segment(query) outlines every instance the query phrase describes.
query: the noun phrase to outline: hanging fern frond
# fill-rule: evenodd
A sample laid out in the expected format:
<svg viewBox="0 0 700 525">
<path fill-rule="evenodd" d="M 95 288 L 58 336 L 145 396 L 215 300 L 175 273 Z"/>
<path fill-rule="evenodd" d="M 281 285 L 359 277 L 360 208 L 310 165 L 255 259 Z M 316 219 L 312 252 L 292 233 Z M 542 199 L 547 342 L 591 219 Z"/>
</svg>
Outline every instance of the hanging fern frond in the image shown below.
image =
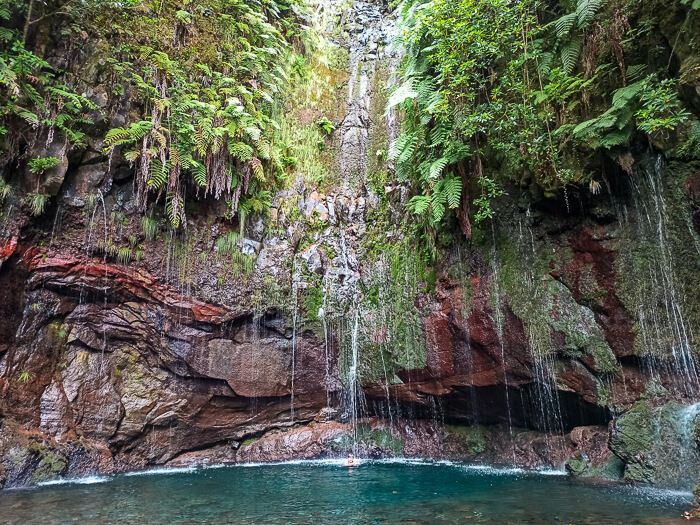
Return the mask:
<svg viewBox="0 0 700 525">
<path fill-rule="evenodd" d="M 230 155 L 236 158 L 242 162 L 250 162 L 254 155 L 254 149 L 250 146 L 242 142 L 233 142 L 229 141 L 228 148 Z"/>
<path fill-rule="evenodd" d="M 604 4 L 606 0 L 579 0 L 577 6 L 575 13 L 578 27 L 581 29 L 586 29 L 592 22 Z"/>
<path fill-rule="evenodd" d="M 462 192 L 462 182 L 460 178 L 450 175 L 441 181 L 441 187 L 440 189 L 441 193 L 445 195 L 445 199 L 449 208 L 454 209 L 458 208 L 460 204 Z"/>
<path fill-rule="evenodd" d="M 429 178 L 433 180 L 437 180 L 442 174 L 444 170 L 449 164 L 449 159 L 442 157 L 432 162 L 429 168 Z"/>
<path fill-rule="evenodd" d="M 198 187 L 205 188 L 207 185 L 207 177 L 206 168 L 204 164 L 194 159 L 190 156 L 183 158 L 183 164 L 187 170 L 191 173 L 193 178 Z"/>
<path fill-rule="evenodd" d="M 130 145 L 144 138 L 153 128 L 153 122 L 143 120 L 134 123 L 125 128 L 114 128 L 109 130 L 105 136 L 104 143 L 110 148 L 123 145 Z"/>
<path fill-rule="evenodd" d="M 170 224 L 173 229 L 178 229 L 184 222 L 185 218 L 183 202 L 181 196 L 177 193 L 168 193 L 166 196 L 166 205 L 165 207 L 167 216 Z"/>
<path fill-rule="evenodd" d="M 561 53 L 561 58 L 563 66 L 563 70 L 567 75 L 572 73 L 576 69 L 583 45 L 583 39 L 579 36 L 574 36 L 562 46 Z"/>
<path fill-rule="evenodd" d="M 418 94 L 415 88 L 415 79 L 410 78 L 396 89 L 392 93 L 387 104 L 387 111 L 409 100 L 415 99 L 418 95 Z"/>
<path fill-rule="evenodd" d="M 255 156 L 250 162 L 251 168 L 254 176 L 257 181 L 261 182 L 265 182 L 265 174 L 264 170 L 263 165 L 260 159 Z"/>
<path fill-rule="evenodd" d="M 430 206 L 430 197 L 426 196 L 419 195 L 411 198 L 407 205 L 408 210 L 413 213 L 417 215 L 424 215 Z"/>
<path fill-rule="evenodd" d="M 164 165 L 158 157 L 151 160 L 147 183 L 148 187 L 153 190 L 158 190 L 164 187 L 167 181 L 170 170 L 170 165 L 167 161 Z"/>
<path fill-rule="evenodd" d="M 577 16 L 576 11 L 563 16 L 553 22 L 555 31 L 557 38 L 561 39 L 567 36 L 575 26 L 577 23 Z"/>
<path fill-rule="evenodd" d="M 435 225 L 441 222 L 445 214 L 446 209 L 445 207 L 445 203 L 441 201 L 434 198 L 431 204 L 431 222 Z"/>
</svg>

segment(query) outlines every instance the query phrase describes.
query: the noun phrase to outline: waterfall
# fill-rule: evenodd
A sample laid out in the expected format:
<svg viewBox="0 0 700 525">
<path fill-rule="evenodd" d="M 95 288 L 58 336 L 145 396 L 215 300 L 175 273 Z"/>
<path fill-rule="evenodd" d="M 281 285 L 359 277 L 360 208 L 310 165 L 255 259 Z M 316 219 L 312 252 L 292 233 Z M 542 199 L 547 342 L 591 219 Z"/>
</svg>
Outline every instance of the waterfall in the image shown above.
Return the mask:
<svg viewBox="0 0 700 525">
<path fill-rule="evenodd" d="M 359 381 L 359 348 L 358 344 L 359 328 L 359 309 L 355 305 L 351 342 L 351 357 L 352 359 L 348 374 L 348 387 L 350 398 L 350 412 L 353 441 L 353 453 L 357 454 L 357 433 L 358 411 Z"/>
<path fill-rule="evenodd" d="M 322 321 L 324 348 L 324 359 L 325 369 L 324 382 L 326 394 L 326 406 L 330 407 L 330 367 L 329 344 L 329 325 L 327 315 L 328 310 L 329 312 L 329 283 L 328 274 L 325 275 L 323 283 L 323 300 L 322 305 L 318 313 L 318 318 Z"/>
<path fill-rule="evenodd" d="M 297 335 L 299 307 L 299 299 L 300 275 L 296 257 L 293 262 L 292 279 L 293 309 L 292 332 L 292 340 L 291 347 L 292 351 L 291 360 L 291 374 L 290 397 L 290 414 L 291 422 L 294 423 L 295 419 L 295 387 L 296 365 Z"/>
<path fill-rule="evenodd" d="M 61 204 L 58 204 L 57 209 L 55 214 L 52 228 L 49 243 L 49 247 L 52 247 L 54 243 L 54 239 L 56 234 L 60 229 L 62 220 L 62 208 Z"/>
<path fill-rule="evenodd" d="M 556 358 L 549 333 L 545 341 L 540 340 L 533 334 L 533 330 L 528 330 L 528 344 L 533 362 L 535 386 L 536 403 L 539 407 L 540 419 L 539 425 L 545 433 L 546 446 L 550 451 L 550 456 L 557 445 L 552 446 L 552 437 L 557 438 L 563 436 L 564 430 L 560 399 L 557 387 L 557 381 L 555 363 Z M 531 296 L 537 308 L 547 308 L 546 298 L 540 295 L 550 293 L 547 288 L 541 289 L 539 276 L 535 272 L 537 265 L 537 250 L 532 229 L 528 223 L 526 227 L 527 235 L 523 232 L 523 223 L 521 219 L 518 223 L 518 251 L 521 255 L 524 262 L 524 269 L 525 285 Z M 529 208 L 526 214 L 527 219 L 530 215 Z M 549 326 L 545 329 L 549 332 Z"/>
<path fill-rule="evenodd" d="M 662 382 L 661 373 L 683 378 L 683 381 L 674 381 L 673 388 L 692 399 L 700 395 L 700 378 L 697 359 L 694 352 L 695 335 L 686 317 L 683 293 L 678 274 L 678 262 L 674 249 L 673 229 L 675 221 L 682 220 L 684 229 L 688 226 L 684 217 L 677 217 L 671 210 L 672 198 L 664 181 L 668 172 L 662 157 L 658 156 L 654 165 L 643 170 L 638 176 L 630 177 L 635 215 L 621 217 L 622 224 L 628 228 L 630 237 L 638 246 L 631 254 L 623 254 L 627 259 L 627 265 L 622 271 L 639 277 L 631 278 L 632 298 L 637 321 L 638 351 L 645 359 L 651 378 Z"/>
<path fill-rule="evenodd" d="M 499 281 L 499 271 L 497 259 L 497 250 L 495 232 L 495 227 L 492 221 L 492 259 L 493 287 L 492 292 L 494 300 L 494 319 L 496 326 L 500 350 L 504 387 L 508 426 L 509 434 L 512 446 L 512 459 L 514 465 L 516 462 L 516 457 L 511 406 L 505 353 L 503 324 L 500 288 Z"/>
</svg>

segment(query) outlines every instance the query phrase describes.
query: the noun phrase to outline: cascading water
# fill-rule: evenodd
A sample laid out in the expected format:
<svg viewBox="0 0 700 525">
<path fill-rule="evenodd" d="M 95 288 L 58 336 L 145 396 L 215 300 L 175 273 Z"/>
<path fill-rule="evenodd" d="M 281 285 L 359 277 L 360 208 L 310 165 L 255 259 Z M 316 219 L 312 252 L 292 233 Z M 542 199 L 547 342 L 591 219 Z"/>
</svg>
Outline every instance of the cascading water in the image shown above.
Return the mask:
<svg viewBox="0 0 700 525">
<path fill-rule="evenodd" d="M 359 310 L 356 306 L 354 309 L 354 316 L 352 325 L 351 346 L 351 361 L 348 373 L 348 393 L 350 397 L 349 403 L 350 405 L 350 417 L 353 440 L 353 452 L 357 454 L 357 437 L 359 401 L 360 391 L 359 360 Z"/>
<path fill-rule="evenodd" d="M 543 340 L 535 336 L 532 330 L 528 330 L 528 344 L 533 362 L 533 369 L 535 381 L 535 402 L 539 408 L 539 421 L 537 426 L 544 431 L 547 447 L 551 452 L 560 445 L 559 439 L 564 433 L 561 406 L 557 386 L 557 381 L 555 363 L 555 354 L 549 335 Z M 539 288 L 539 278 L 535 273 L 537 253 L 533 232 L 529 225 L 524 226 L 521 220 L 518 225 L 518 252 L 524 262 L 524 285 L 531 295 L 533 303 L 539 307 L 547 304 L 541 294 L 548 291 Z M 529 218 L 529 209 L 526 217 Z"/>
<path fill-rule="evenodd" d="M 293 311 L 292 325 L 291 360 L 290 402 L 290 414 L 291 422 L 294 423 L 295 417 L 295 388 L 296 366 L 297 335 L 299 308 L 299 290 L 301 282 L 301 277 L 296 257 L 293 262 L 292 279 Z"/>
<path fill-rule="evenodd" d="M 637 284 L 631 294 L 636 312 L 639 351 L 646 361 L 650 376 L 660 383 L 664 381 L 662 375 L 684 378 L 673 383 L 673 387 L 686 397 L 695 398 L 700 394 L 700 378 L 697 359 L 694 351 L 695 335 L 686 318 L 684 300 L 678 278 L 677 265 L 673 250 L 673 221 L 683 221 L 686 229 L 687 223 L 683 217 L 671 216 L 668 189 L 663 181 L 667 170 L 662 157 L 658 156 L 653 165 L 641 170 L 638 176 L 629 176 L 633 199 L 633 209 L 621 215 L 621 223 L 627 228 L 639 247 L 633 254 L 628 255 L 629 265 L 623 271 L 645 276 Z"/>
<path fill-rule="evenodd" d="M 332 384 L 331 344 L 339 347 L 339 378 L 344 390 L 341 400 L 342 410 L 352 429 L 352 450 L 358 452 L 358 427 L 366 411 L 362 372 L 365 346 L 371 342 L 375 321 L 369 319 L 376 314 L 365 307 L 362 290 L 363 272 L 371 273 L 370 269 L 362 268 L 360 263 L 363 254 L 362 237 L 367 228 L 364 222 L 364 210 L 366 203 L 378 200 L 367 183 L 370 145 L 376 125 L 391 124 L 391 139 L 396 136 L 396 118 L 387 117 L 387 123 L 374 122 L 371 117 L 375 109 L 373 105 L 381 94 L 376 73 L 390 61 L 391 71 L 397 65 L 388 47 L 392 39 L 393 23 L 383 3 L 364 0 L 355 0 L 342 5 L 332 2 L 320 2 L 314 14 L 315 23 L 330 27 L 339 19 L 345 32 L 345 37 L 331 30 L 328 36 L 335 44 L 348 50 L 348 77 L 345 115 L 336 133 L 338 150 L 337 171 L 342 177 L 342 187 L 338 193 L 344 207 L 327 234 L 337 252 L 322 281 L 322 302 L 317 315 L 323 331 L 326 395 L 327 406 L 331 403 L 330 389 Z M 388 401 L 389 372 L 385 361 L 382 365 Z M 293 323 L 296 327 L 298 321 L 295 313 Z M 299 300 L 294 298 L 296 312 Z"/>
<path fill-rule="evenodd" d="M 474 367 L 473 350 L 471 346 L 471 338 L 469 318 L 471 307 L 470 303 L 471 299 L 472 285 L 465 272 L 465 263 L 462 252 L 462 247 L 457 245 L 457 262 L 459 269 L 460 282 L 463 288 L 462 299 L 462 309 L 461 314 L 464 321 L 463 328 L 467 345 L 467 352 L 466 354 L 470 393 L 469 400 L 471 407 L 472 421 L 474 425 L 479 425 L 479 406 L 477 389 L 474 383 Z"/>
<path fill-rule="evenodd" d="M 678 468 L 681 473 L 679 477 L 684 486 L 689 487 L 694 486 L 697 482 L 697 473 L 700 472 L 700 449 L 698 446 L 698 419 L 700 416 L 700 403 L 695 403 L 684 407 L 680 409 L 679 416 L 675 419 L 676 429 L 678 433 L 680 445 L 680 453 L 678 459 Z"/>
<path fill-rule="evenodd" d="M 323 284 L 323 301 L 320 309 L 317 315 L 322 322 L 323 334 L 324 356 L 325 371 L 324 382 L 326 393 L 326 406 L 330 408 L 330 385 L 331 381 L 330 370 L 330 361 L 329 348 L 330 340 L 329 321 L 327 315 L 329 311 L 329 284 L 328 275 L 326 275 Z"/>
<path fill-rule="evenodd" d="M 492 263 L 493 285 L 492 294 L 494 301 L 494 319 L 496 326 L 499 341 L 504 385 L 505 400 L 507 412 L 508 429 L 512 446 L 512 459 L 514 465 L 516 462 L 516 458 L 512 414 L 505 354 L 504 335 L 504 330 L 502 314 L 501 297 L 499 279 L 499 273 L 495 232 L 495 227 L 492 222 Z"/>
</svg>

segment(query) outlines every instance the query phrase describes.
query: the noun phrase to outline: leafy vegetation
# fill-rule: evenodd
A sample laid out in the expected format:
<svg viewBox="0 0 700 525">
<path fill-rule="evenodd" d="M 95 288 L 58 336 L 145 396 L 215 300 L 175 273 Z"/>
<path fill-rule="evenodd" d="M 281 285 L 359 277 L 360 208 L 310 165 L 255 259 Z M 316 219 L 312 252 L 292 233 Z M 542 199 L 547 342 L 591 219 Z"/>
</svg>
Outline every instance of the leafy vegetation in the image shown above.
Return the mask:
<svg viewBox="0 0 700 525">
<path fill-rule="evenodd" d="M 84 144 L 86 126 L 92 122 L 97 105 L 78 93 L 83 87 L 79 77 L 55 68 L 31 48 L 44 49 L 44 31 L 61 30 L 62 43 L 69 46 L 81 40 L 90 40 L 90 54 L 106 65 L 109 105 L 131 101 L 133 121 L 108 130 L 104 137 L 104 154 L 120 153 L 134 168 L 138 204 L 143 213 L 154 200 L 164 205 L 168 221 L 175 230 L 186 223 L 186 203 L 195 198 L 226 199 L 229 217 L 262 212 L 270 206 L 271 191 L 284 183 L 286 175 L 283 148 L 275 140 L 280 124 L 274 119 L 300 52 L 305 51 L 305 7 L 300 0 L 207 0 L 203 2 L 90 0 L 86 2 L 59 0 L 45 3 L 5 0 L 0 6 L 0 16 L 10 27 L 0 31 L 0 117 L 2 121 L 0 135 L 6 135 L 2 151 L 5 163 L 26 161 L 28 171 L 37 176 L 58 165 L 61 159 L 49 154 L 26 159 L 28 153 L 46 151 L 59 136 L 69 142 L 61 151 Z"/>
<path fill-rule="evenodd" d="M 39 216 L 43 214 L 49 199 L 49 195 L 42 193 L 31 193 L 26 196 L 26 204 L 32 216 Z"/>
<path fill-rule="evenodd" d="M 243 2 L 239 0 L 213 0 L 205 5 L 191 5 L 186 12 L 176 3 L 163 3 L 155 20 L 132 19 L 143 38 L 131 39 L 124 45 L 130 59 L 117 62 L 113 65 L 130 80 L 130 86 L 143 99 L 148 110 L 143 119 L 109 131 L 104 139 L 108 148 L 125 147 L 125 157 L 135 165 L 138 199 L 143 210 L 148 205 L 148 194 L 163 195 L 169 221 L 175 229 L 185 222 L 185 202 L 188 187 L 192 193 L 227 199 L 231 217 L 243 207 L 247 211 L 258 212 L 266 208 L 269 202 L 268 190 L 283 181 L 285 175 L 280 153 L 273 141 L 273 134 L 280 125 L 271 118 L 273 106 L 288 79 L 294 53 L 292 42 L 302 34 L 299 5 L 293 2 Z M 146 38 L 154 24 L 159 31 Z"/>
<path fill-rule="evenodd" d="M 23 144 L 31 144 L 42 139 L 48 147 L 54 140 L 56 131 L 61 134 L 73 145 L 82 145 L 86 134 L 80 128 L 90 122 L 89 112 L 97 106 L 87 98 L 78 94 L 65 83 L 62 75 L 45 60 L 26 47 L 27 30 L 31 21 L 26 17 L 24 29 L 6 27 L 14 13 L 28 17 L 32 13 L 25 13 L 27 3 L 14 0 L 1 0 L 0 5 L 0 50 L 0 136 L 5 139 L 0 148 L 2 155 L 12 154 L 13 149 Z M 48 168 L 49 159 L 33 159 L 34 165 L 29 169 Z M 46 6 L 50 10 L 56 6 Z"/>
<path fill-rule="evenodd" d="M 400 4 L 402 39 L 407 51 L 402 66 L 401 83 L 392 93 L 388 106 L 402 111 L 402 131 L 389 152 L 399 179 L 411 183 L 416 191 L 407 208 L 422 220 L 427 231 L 434 231 L 456 216 L 465 235 L 470 236 L 472 225 L 495 216 L 491 204 L 509 185 L 537 186 L 550 197 L 572 185 L 587 183 L 594 194 L 601 189 L 596 167 L 601 155 L 616 159 L 638 139 L 675 137 L 694 117 L 679 96 L 679 73 L 669 67 L 679 49 L 665 47 L 664 40 L 654 40 L 663 18 L 653 9 L 666 9 L 657 2 L 655 7 L 631 0 L 565 0 L 547 3 L 534 0 L 432 0 L 407 0 Z M 675 17 L 686 17 L 685 31 L 697 24 L 696 6 L 687 2 L 670 7 Z M 686 157 L 696 154 L 696 147 L 683 147 L 694 135 L 673 138 Z M 688 57 L 699 51 L 693 39 L 683 51 Z"/>
</svg>

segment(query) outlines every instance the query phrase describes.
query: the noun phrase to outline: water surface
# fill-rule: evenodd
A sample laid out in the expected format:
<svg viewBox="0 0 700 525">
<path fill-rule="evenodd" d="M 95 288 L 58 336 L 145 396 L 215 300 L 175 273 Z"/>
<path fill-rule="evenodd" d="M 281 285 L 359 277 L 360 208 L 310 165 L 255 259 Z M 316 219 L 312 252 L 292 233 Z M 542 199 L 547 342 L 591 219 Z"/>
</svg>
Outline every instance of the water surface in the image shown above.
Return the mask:
<svg viewBox="0 0 700 525">
<path fill-rule="evenodd" d="M 93 523 L 116 524 L 272 524 L 464 524 L 657 524 L 688 523 L 678 518 L 689 503 L 689 496 L 681 493 L 652 491 L 616 485 L 592 485 L 561 476 L 444 464 L 412 462 L 371 462 L 350 470 L 335 462 L 294 462 L 285 464 L 160 471 L 103 478 L 88 478 L 75 483 L 54 484 L 30 489 L 6 491 L 0 494 L 0 522 L 35 524 Z"/>
</svg>

